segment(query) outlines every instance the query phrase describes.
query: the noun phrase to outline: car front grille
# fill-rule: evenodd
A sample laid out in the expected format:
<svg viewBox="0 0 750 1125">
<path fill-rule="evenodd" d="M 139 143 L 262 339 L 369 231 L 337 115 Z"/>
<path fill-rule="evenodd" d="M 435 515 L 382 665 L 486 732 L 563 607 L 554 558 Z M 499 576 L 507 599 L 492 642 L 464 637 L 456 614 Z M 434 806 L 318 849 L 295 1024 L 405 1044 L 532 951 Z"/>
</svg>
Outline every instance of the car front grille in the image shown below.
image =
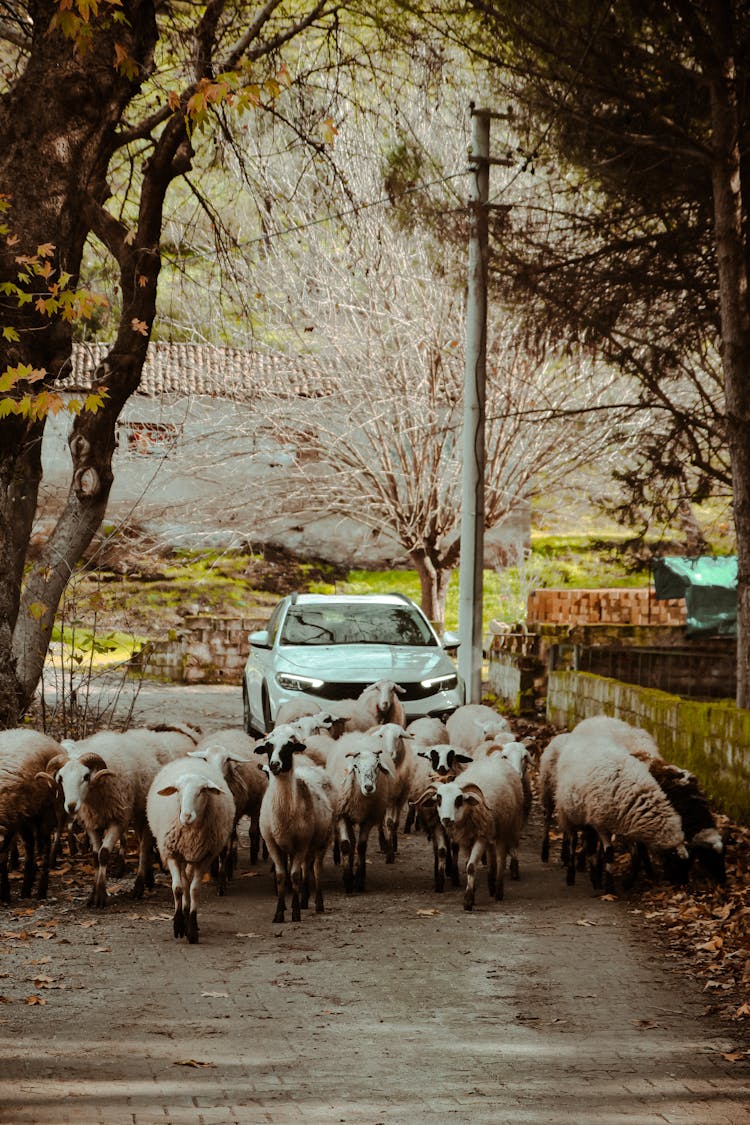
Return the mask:
<svg viewBox="0 0 750 1125">
<path fill-rule="evenodd" d="M 362 682 L 362 683 L 347 681 L 345 682 L 326 682 L 319 688 L 313 689 L 309 687 L 305 693 L 332 701 L 358 698 L 366 688 L 370 686 L 372 681 Z M 426 688 L 418 682 L 398 684 L 404 689 L 404 694 L 398 693 L 399 701 L 406 702 L 426 698 L 436 693 L 436 687 Z"/>
</svg>

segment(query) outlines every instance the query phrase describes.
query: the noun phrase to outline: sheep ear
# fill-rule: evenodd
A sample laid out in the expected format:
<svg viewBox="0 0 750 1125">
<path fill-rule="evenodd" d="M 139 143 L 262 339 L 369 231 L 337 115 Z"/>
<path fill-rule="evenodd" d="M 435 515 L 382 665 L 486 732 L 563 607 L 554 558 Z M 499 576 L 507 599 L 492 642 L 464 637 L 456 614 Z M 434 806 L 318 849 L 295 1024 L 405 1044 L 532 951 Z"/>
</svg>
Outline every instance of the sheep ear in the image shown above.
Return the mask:
<svg viewBox="0 0 750 1125">
<path fill-rule="evenodd" d="M 394 684 L 394 689 L 396 693 L 402 695 L 406 694 L 406 689 L 402 686 L 398 684 Z"/>
<path fill-rule="evenodd" d="M 271 747 L 271 743 L 263 743 L 254 747 L 254 753 L 259 755 L 268 753 Z"/>
<path fill-rule="evenodd" d="M 202 786 L 202 790 L 209 792 L 222 793 L 224 792 L 223 788 L 217 784 L 209 781 Z"/>
<path fill-rule="evenodd" d="M 208 747 L 199 750 L 195 750 L 187 752 L 187 756 L 203 760 L 207 760 L 208 754 L 210 748 Z"/>
<path fill-rule="evenodd" d="M 473 758 L 469 755 L 456 752 L 453 761 L 461 763 L 469 763 L 473 761 Z"/>
<path fill-rule="evenodd" d="M 174 785 L 168 785 L 157 791 L 158 795 L 167 796 L 173 795 L 179 791 L 178 787 Z"/>
</svg>

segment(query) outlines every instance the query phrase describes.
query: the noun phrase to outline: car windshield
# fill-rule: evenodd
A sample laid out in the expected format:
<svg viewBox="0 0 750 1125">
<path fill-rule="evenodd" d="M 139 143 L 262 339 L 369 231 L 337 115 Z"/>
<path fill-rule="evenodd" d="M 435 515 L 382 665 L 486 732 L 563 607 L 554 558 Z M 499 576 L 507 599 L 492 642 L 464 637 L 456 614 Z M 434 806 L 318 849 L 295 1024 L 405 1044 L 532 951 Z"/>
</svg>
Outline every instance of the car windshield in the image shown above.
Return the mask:
<svg viewBox="0 0 750 1125">
<path fill-rule="evenodd" d="M 332 605 L 296 605 L 291 607 L 286 617 L 280 640 L 281 645 L 383 644 L 398 646 L 434 646 L 438 643 L 423 618 L 408 607 L 339 603 Z"/>
</svg>

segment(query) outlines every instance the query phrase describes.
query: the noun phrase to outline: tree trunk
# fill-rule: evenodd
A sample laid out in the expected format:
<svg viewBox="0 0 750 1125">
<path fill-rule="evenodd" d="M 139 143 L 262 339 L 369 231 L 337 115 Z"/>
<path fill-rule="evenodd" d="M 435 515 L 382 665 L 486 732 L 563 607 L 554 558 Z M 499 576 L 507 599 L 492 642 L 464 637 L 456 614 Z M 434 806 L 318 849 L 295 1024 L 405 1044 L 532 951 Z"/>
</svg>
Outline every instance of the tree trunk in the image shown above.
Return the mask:
<svg viewBox="0 0 750 1125">
<path fill-rule="evenodd" d="M 442 567 L 439 559 L 424 549 L 414 549 L 409 553 L 420 580 L 421 596 L 421 608 L 440 635 L 443 631 L 445 624 L 445 608 L 447 592 L 453 568 L 452 566 Z"/>
<path fill-rule="evenodd" d="M 748 306 L 748 253 L 746 217 L 743 202 L 743 170 L 740 152 L 746 151 L 750 138 L 746 116 L 738 104 L 738 78 L 735 65 L 733 31 L 726 5 L 718 1 L 714 6 L 717 52 L 722 67 L 712 77 L 711 90 L 714 158 L 712 172 L 715 235 L 716 239 L 726 404 L 727 438 L 732 466 L 734 515 L 738 561 L 737 706 L 750 708 L 750 310 Z"/>
</svg>

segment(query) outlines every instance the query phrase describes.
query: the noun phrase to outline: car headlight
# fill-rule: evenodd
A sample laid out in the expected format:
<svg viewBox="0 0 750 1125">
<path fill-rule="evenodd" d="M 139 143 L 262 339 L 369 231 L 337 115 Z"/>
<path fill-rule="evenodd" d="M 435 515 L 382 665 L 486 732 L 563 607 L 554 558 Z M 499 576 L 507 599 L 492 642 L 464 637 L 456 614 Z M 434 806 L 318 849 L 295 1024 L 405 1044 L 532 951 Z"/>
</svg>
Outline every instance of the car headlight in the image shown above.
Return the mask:
<svg viewBox="0 0 750 1125">
<path fill-rule="evenodd" d="M 278 685 L 285 690 L 302 691 L 316 690 L 323 686 L 324 682 L 322 679 L 285 673 L 277 673 L 275 678 Z"/>
<path fill-rule="evenodd" d="M 420 682 L 420 686 L 427 690 L 433 691 L 446 690 L 451 690 L 457 687 L 458 683 L 458 678 L 456 674 L 449 674 L 423 680 Z"/>
</svg>

